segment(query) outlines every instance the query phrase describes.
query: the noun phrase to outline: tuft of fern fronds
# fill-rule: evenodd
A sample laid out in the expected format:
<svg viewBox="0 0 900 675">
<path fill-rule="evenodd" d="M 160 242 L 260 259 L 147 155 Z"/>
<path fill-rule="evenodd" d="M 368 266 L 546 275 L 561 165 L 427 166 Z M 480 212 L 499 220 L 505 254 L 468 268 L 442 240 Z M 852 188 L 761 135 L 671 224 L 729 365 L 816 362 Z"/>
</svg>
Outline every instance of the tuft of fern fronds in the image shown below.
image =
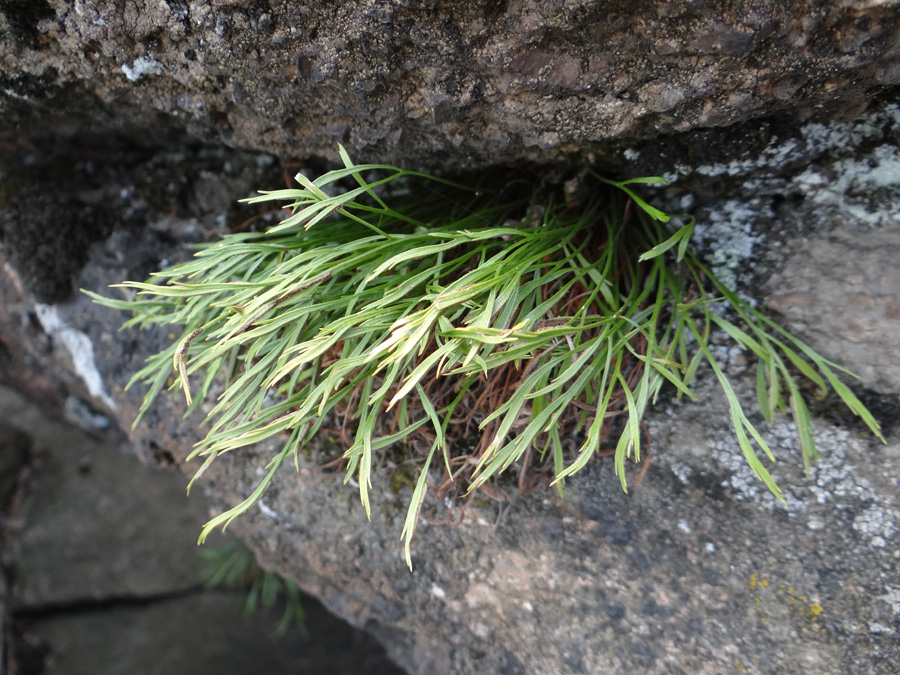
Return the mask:
<svg viewBox="0 0 900 675">
<path fill-rule="evenodd" d="M 243 595 L 242 602 L 244 614 L 251 615 L 262 609 L 270 610 L 283 603 L 284 609 L 275 629 L 276 636 L 283 636 L 294 624 L 303 635 L 308 634 L 300 590 L 293 582 L 282 577 L 276 573 L 262 568 L 249 548 L 239 540 L 231 540 L 219 548 L 199 552 L 199 562 L 203 565 L 202 574 L 206 590 L 225 589 L 241 591 Z"/>
<path fill-rule="evenodd" d="M 410 547 L 433 465 L 442 464 L 446 479 L 471 491 L 510 469 L 546 471 L 558 488 L 602 450 L 611 450 L 622 488 L 627 490 L 626 458 L 639 462 L 645 449 L 640 420 L 665 385 L 690 398 L 692 380 L 703 362 L 712 369 L 728 401 L 735 433 L 748 464 L 776 496 L 782 496 L 760 456 L 774 462 L 774 454 L 748 417 L 709 347 L 712 332 L 720 331 L 757 359 L 758 404 L 766 421 L 788 409 L 796 421 L 806 467 L 816 456 L 811 420 L 796 378 L 807 378 L 823 391 L 830 387 L 880 437 L 879 424 L 836 375 L 845 370 L 823 358 L 719 282 L 688 247 L 694 224 L 689 217 L 673 232 L 670 218 L 634 193 L 635 185 L 663 182 L 655 177 L 613 182 L 600 178 L 592 193 L 573 201 L 539 197 L 506 201 L 418 173 L 384 165 L 355 165 L 340 147 L 344 167 L 312 180 L 298 173 L 299 188 L 265 192 L 247 202 L 286 202 L 290 216 L 267 231 L 234 233 L 201 247 L 194 259 L 154 274 L 150 281 L 119 284 L 132 298 L 120 301 L 89 293 L 98 303 L 132 313 L 125 326 L 179 326 L 182 335 L 131 379 L 150 385 L 136 424 L 175 372 L 191 411 L 208 397 L 216 381 L 226 385 L 207 418 L 208 433 L 189 456 L 205 458 L 194 480 L 221 454 L 277 436 L 286 439 L 251 497 L 208 522 L 199 539 L 242 514 L 260 498 L 277 470 L 316 434 L 329 429 L 345 442 L 346 480 L 356 479 L 365 511 L 370 512 L 371 475 L 379 452 L 402 443 L 419 458 L 420 468 L 402 534 L 407 564 L 411 566 Z M 564 450 L 564 437 L 581 439 L 575 452 Z M 402 188 L 393 197 L 383 194 L 390 182 Z"/>
</svg>

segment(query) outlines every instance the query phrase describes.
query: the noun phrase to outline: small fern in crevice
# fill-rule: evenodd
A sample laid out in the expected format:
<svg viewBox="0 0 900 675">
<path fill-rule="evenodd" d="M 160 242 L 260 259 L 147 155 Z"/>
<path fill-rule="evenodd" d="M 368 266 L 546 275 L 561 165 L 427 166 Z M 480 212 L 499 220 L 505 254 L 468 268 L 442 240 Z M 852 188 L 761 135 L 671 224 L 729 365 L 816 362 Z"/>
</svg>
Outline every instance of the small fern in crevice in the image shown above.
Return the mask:
<svg viewBox="0 0 900 675">
<path fill-rule="evenodd" d="M 689 386 L 702 362 L 710 365 L 728 401 L 735 433 L 747 462 L 775 495 L 782 496 L 759 455 L 775 456 L 747 415 L 708 345 L 715 329 L 757 357 L 758 404 L 766 420 L 788 408 L 796 421 L 806 465 L 815 457 L 813 430 L 795 375 L 809 379 L 823 391 L 830 387 L 879 436 L 878 423 L 836 375 L 840 370 L 722 285 L 688 248 L 694 221 L 670 231 L 671 219 L 631 191 L 636 184 L 663 182 L 654 178 L 615 182 L 599 179 L 591 194 L 569 201 L 538 197 L 504 202 L 428 176 L 383 165 L 354 165 L 341 147 L 344 166 L 313 181 L 299 173 L 300 188 L 268 192 L 247 201 L 288 201 L 291 216 L 266 232 L 230 234 L 201 248 L 194 259 L 155 274 L 149 283 L 121 283 L 126 301 L 90 294 L 97 302 L 132 313 L 125 326 L 181 325 L 183 336 L 155 357 L 131 381 L 150 384 L 141 416 L 169 381 L 173 365 L 191 411 L 222 381 L 226 387 L 208 416 L 209 432 L 190 456 L 206 458 L 195 479 L 221 454 L 277 436 L 285 440 L 252 496 L 209 522 L 200 537 L 229 522 L 258 501 L 278 468 L 316 434 L 329 430 L 345 443 L 346 480 L 355 479 L 368 514 L 373 465 L 383 449 L 403 443 L 420 465 L 402 534 L 407 558 L 432 468 L 442 463 L 446 484 L 464 492 L 483 485 L 505 471 L 544 472 L 557 487 L 603 450 L 611 452 L 622 487 L 627 488 L 626 459 L 640 460 L 646 449 L 640 419 L 666 383 L 681 396 L 693 397 Z M 402 193 L 384 198 L 381 187 L 398 180 Z M 570 450 L 566 438 L 580 439 Z"/>
<path fill-rule="evenodd" d="M 198 560 L 203 566 L 202 573 L 205 587 L 209 590 L 224 589 L 237 591 L 243 594 L 242 609 L 249 616 L 262 609 L 271 610 L 283 603 L 284 609 L 275 629 L 276 635 L 284 635 L 293 624 L 303 635 L 307 634 L 300 589 L 292 582 L 275 573 L 264 569 L 260 566 L 251 550 L 239 540 L 231 540 L 219 548 L 201 551 Z"/>
</svg>

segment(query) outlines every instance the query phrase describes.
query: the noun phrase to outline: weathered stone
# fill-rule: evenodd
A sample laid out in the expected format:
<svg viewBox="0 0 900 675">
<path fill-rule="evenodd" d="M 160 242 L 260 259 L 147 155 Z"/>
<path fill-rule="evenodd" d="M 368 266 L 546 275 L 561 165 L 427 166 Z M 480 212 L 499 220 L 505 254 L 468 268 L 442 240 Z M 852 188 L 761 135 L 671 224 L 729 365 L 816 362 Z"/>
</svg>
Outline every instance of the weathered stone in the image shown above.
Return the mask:
<svg viewBox="0 0 900 675">
<path fill-rule="evenodd" d="M 687 190 L 698 196 L 689 209 L 699 217 L 694 242 L 706 248 L 708 261 L 721 279 L 763 299 L 767 308 L 778 313 L 780 321 L 832 360 L 855 372 L 866 388 L 895 396 L 900 390 L 897 307 L 900 302 L 900 279 L 897 272 L 900 244 L 900 106 L 889 102 L 851 121 L 829 125 L 810 123 L 797 127 L 792 133 L 772 129 L 771 142 L 761 155 L 737 146 L 728 161 L 709 158 L 701 164 L 677 163 L 668 176 L 672 180 L 671 199 L 677 200 Z M 717 192 L 729 195 L 724 199 L 709 196 Z M 673 203 L 672 210 L 685 206 Z"/>
<path fill-rule="evenodd" d="M 200 570 L 194 563 L 195 545 L 190 530 L 205 516 L 203 503 L 186 499 L 183 486 L 165 475 L 144 473 L 134 457 L 127 456 L 115 444 L 103 443 L 67 425 L 44 418 L 22 398 L 5 389 L 0 389 L 0 415 L 12 424 L 27 431 L 38 447 L 30 474 L 29 492 L 43 495 L 44 499 L 28 499 L 17 516 L 17 532 L 4 556 L 14 579 L 11 590 L 17 609 L 96 602 L 112 599 L 139 599 L 178 592 L 201 585 Z"/>
<path fill-rule="evenodd" d="M 250 673 L 312 673 L 334 675 L 357 672 L 369 675 L 402 675 L 402 671 L 385 659 L 380 646 L 370 637 L 359 631 L 353 631 L 313 601 L 306 601 L 307 620 L 316 633 L 314 638 L 304 638 L 297 630 L 281 638 L 272 634 L 279 619 L 277 611 L 264 611 L 253 616 L 240 615 L 238 606 L 241 600 L 236 593 L 207 592 L 159 600 L 150 604 L 123 604 L 100 611 L 89 609 L 40 617 L 26 622 L 30 633 L 43 641 L 48 652 L 41 672 L 47 675 L 92 675 L 96 673 L 139 673 L 146 675 L 196 674 L 243 675 Z"/>
<path fill-rule="evenodd" d="M 26 463 L 31 445 L 30 439 L 21 431 L 0 423 L 0 514 L 5 510 L 13 496 L 18 482 L 20 472 Z"/>
<path fill-rule="evenodd" d="M 216 673 L 238 675 L 253 672 L 375 673 L 397 675 L 402 671 L 389 661 L 373 638 L 344 624 L 308 595 L 300 598 L 308 632 L 292 628 L 283 638 L 275 635 L 280 608 L 263 609 L 251 617 L 245 613 L 243 592 L 209 591 L 202 585 L 209 570 L 198 558 L 194 537 L 206 516 L 202 498 L 186 501 L 178 475 L 166 476 L 143 467 L 107 439 L 87 437 L 78 430 L 43 414 L 36 404 L 0 386 L 0 418 L 13 426 L 0 426 L 0 488 L 18 477 L 18 467 L 8 460 L 23 460 L 32 440 L 22 429 L 39 439 L 24 481 L 19 482 L 13 513 L 0 512 L 0 558 L 5 572 L 0 583 L 0 663 L 17 673 Z M 11 596 L 6 587 L 8 578 L 14 580 Z M 0 490 L 0 509 L 7 507 Z"/>
<path fill-rule="evenodd" d="M 844 225 L 833 230 L 829 238 L 788 243 L 790 258 L 766 286 L 771 298 L 768 304 L 812 338 L 817 348 L 831 354 L 853 370 L 870 387 L 886 393 L 896 393 L 900 375 L 900 279 L 900 239 L 895 232 L 860 232 L 858 227 Z"/>
<path fill-rule="evenodd" d="M 632 175 L 665 175 L 676 182 L 661 197 L 698 215 L 697 243 L 726 283 L 770 309 L 828 357 L 861 372 L 864 385 L 887 395 L 878 413 L 887 427 L 897 418 L 896 283 L 890 273 L 898 242 L 898 111 L 890 99 L 900 78 L 897 2 L 436 3 L 140 2 L 0 3 L 9 39 L 0 47 L 2 147 L 17 154 L 14 170 L 35 158 L 58 164 L 71 157 L 86 129 L 130 142 L 150 129 L 160 145 L 195 138 L 292 156 L 333 155 L 338 140 L 357 158 L 431 168 L 473 167 L 525 159 L 597 161 Z M 642 486 L 623 496 L 607 461 L 568 482 L 564 502 L 550 493 L 524 496 L 501 484 L 502 502 L 453 503 L 467 515 L 458 527 L 418 526 L 412 574 L 404 567 L 398 542 L 408 492 L 392 495 L 385 474 L 376 475 L 377 501 L 369 524 L 352 488 L 314 465 L 328 451 L 312 447 L 299 472 L 280 471 L 261 505 L 233 525 L 266 561 L 313 592 L 335 611 L 380 636 L 396 660 L 415 673 L 719 672 L 739 668 L 788 673 L 900 671 L 900 591 L 894 550 L 900 533 L 897 435 L 884 447 L 850 431 L 826 401 L 814 425 L 823 459 L 810 477 L 803 476 L 792 425 L 779 420 L 765 432 L 780 461 L 773 473 L 787 494 L 782 506 L 753 478 L 729 428 L 727 407 L 711 381 L 701 381 L 702 404 L 665 403 L 648 418 L 655 458 Z M 141 393 L 123 387 L 145 357 L 173 339 L 164 332 L 117 333 L 120 317 L 81 298 L 42 309 L 28 295 L 77 275 L 79 285 L 95 290 L 189 255 L 184 245 L 221 232 L 227 203 L 257 187 L 265 169 L 254 157 L 223 152 L 202 170 L 194 147 L 167 165 L 120 172 L 100 161 L 93 202 L 77 180 L 66 183 L 67 196 L 33 205 L 36 223 L 58 204 L 81 210 L 100 203 L 124 226 L 92 246 L 87 267 L 63 266 L 52 279 L 27 268 L 29 239 L 3 236 L 22 278 L 3 272 L 0 336 L 16 364 L 28 363 L 57 387 L 20 376 L 18 380 L 56 400 L 73 393 L 92 401 L 125 427 L 136 413 Z M 181 420 L 181 401 L 164 397 L 134 432 L 134 443 L 145 459 L 180 464 L 202 432 L 199 419 Z M 262 445 L 218 459 L 198 484 L 221 510 L 248 496 L 275 449 Z M 745 354 L 716 346 L 744 401 L 754 397 Z M 448 504 L 427 502 L 429 521 L 445 516 Z M 43 335 L 35 317 L 54 318 Z M 856 118 L 875 99 L 873 115 Z"/>
<path fill-rule="evenodd" d="M 511 486 L 499 486 L 504 502 L 459 502 L 467 517 L 456 527 L 419 524 L 411 574 L 404 566 L 399 538 L 408 490 L 392 495 L 386 474 L 378 472 L 372 522 L 367 522 L 354 488 L 314 466 L 329 450 L 312 447 L 299 472 L 280 471 L 258 507 L 232 525 L 268 565 L 290 576 L 339 614 L 373 632 L 411 673 L 721 672 L 738 666 L 789 673 L 890 671 L 900 666 L 897 633 L 900 590 L 894 553 L 900 532 L 897 437 L 885 447 L 849 429 L 826 406 L 814 423 L 822 460 L 805 478 L 792 424 L 778 419 L 764 434 L 780 460 L 772 471 L 788 500 L 781 506 L 752 475 L 729 427 L 727 404 L 711 380 L 700 383 L 702 403 L 664 402 L 647 420 L 655 456 L 643 484 L 622 495 L 609 462 L 598 463 L 567 484 L 565 501 L 548 492 L 522 496 Z M 822 187 L 863 184 L 839 171 L 868 162 L 874 178 L 893 156 L 886 152 L 890 111 L 854 124 L 798 130 L 818 154 L 792 155 L 801 145 L 774 146 L 762 158 L 735 152 L 731 163 L 702 164 L 679 175 L 666 199 L 691 201 L 679 188 L 697 178 L 753 182 L 746 196 L 723 187 L 718 201 L 703 197 L 698 238 L 720 271 L 733 270 L 733 283 L 770 280 L 783 264 L 796 268 L 802 246 L 829 251 L 829 238 L 839 237 L 843 255 L 829 255 L 826 278 L 837 280 L 867 260 L 878 261 L 896 247 L 895 186 L 877 181 L 868 198 L 856 191 L 833 193 L 808 190 L 813 173 L 837 172 Z M 124 383 L 145 357 L 171 340 L 164 332 L 116 333 L 121 317 L 80 298 L 55 308 L 62 324 L 89 337 L 117 419 L 127 424 L 138 408 L 141 392 L 123 390 Z M 122 230 L 94 246 L 78 284 L 98 290 L 141 267 L 150 250 L 173 261 L 187 254 L 177 242 L 193 233 L 190 219 L 159 216 L 151 228 Z M 135 431 L 132 439 L 147 457 L 170 457 L 179 464 L 202 431 L 198 419 L 181 420 L 182 400 L 164 396 Z M 215 461 L 198 485 L 221 510 L 248 496 L 259 479 L 259 470 L 278 448 L 259 445 Z M 783 299 L 780 305 L 791 328 L 816 337 L 822 316 L 814 304 L 807 312 Z M 739 383 L 738 394 L 752 407 L 753 383 L 742 354 L 722 348 L 722 361 Z M 889 311 L 879 329 L 861 332 L 860 356 L 883 351 L 891 335 Z M 66 345 L 54 342 L 55 350 L 16 345 L 14 351 L 45 364 L 51 355 L 66 363 Z M 816 345 L 838 363 L 848 354 L 846 335 Z M 216 218 L 198 197 L 190 203 L 196 222 L 214 225 Z M 858 287 L 874 297 L 888 287 L 889 279 L 876 275 Z M 446 515 L 447 504 L 428 501 L 424 516 L 434 522 Z M 896 397 L 900 382 L 882 368 L 882 390 Z M 846 323 L 857 317 L 858 303 L 846 303 L 835 316 Z M 841 286 L 831 280 L 815 288 L 838 299 Z M 897 417 L 897 408 L 888 406 L 878 413 L 886 423 Z M 783 252 L 780 243 L 804 238 L 811 241 Z M 863 139 L 859 147 L 842 145 L 845 137 Z M 812 277 L 800 270 L 795 283 Z"/>
<path fill-rule="evenodd" d="M 280 0 L 265 3 L 201 1 L 75 2 L 0 2 L 0 102 L 5 142 L 19 142 L 23 136 L 128 129 L 183 129 L 203 140 L 269 151 L 286 158 L 314 154 L 335 157 L 336 142 L 343 142 L 362 160 L 393 161 L 419 167 L 477 166 L 526 158 L 543 161 L 595 151 L 609 155 L 609 140 L 631 142 L 673 132 L 783 114 L 802 119 L 814 114 L 858 112 L 876 91 L 900 83 L 900 23 L 895 2 L 824 2 L 765 0 L 749 3 L 679 1 L 662 3 L 467 0 L 463 2 L 406 1 L 297 3 Z"/>
</svg>

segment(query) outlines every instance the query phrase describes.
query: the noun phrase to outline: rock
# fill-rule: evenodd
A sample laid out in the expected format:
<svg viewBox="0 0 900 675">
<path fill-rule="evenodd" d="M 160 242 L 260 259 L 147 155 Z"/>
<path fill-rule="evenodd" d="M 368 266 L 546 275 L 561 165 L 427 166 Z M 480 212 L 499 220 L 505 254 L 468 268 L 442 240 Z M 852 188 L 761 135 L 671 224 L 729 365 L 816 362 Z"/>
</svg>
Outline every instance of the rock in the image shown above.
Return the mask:
<svg viewBox="0 0 900 675">
<path fill-rule="evenodd" d="M 699 197 L 689 207 L 699 218 L 694 242 L 706 248 L 708 261 L 719 278 L 762 299 L 768 309 L 777 313 L 782 324 L 803 337 L 813 348 L 857 374 L 865 388 L 895 397 L 900 389 L 897 342 L 900 283 L 896 270 L 900 244 L 897 228 L 900 217 L 900 106 L 890 101 L 851 121 L 829 125 L 807 123 L 786 134 L 784 129 L 772 134 L 769 146 L 761 155 L 739 149 L 729 161 L 708 160 L 698 165 L 682 164 L 669 174 L 673 203 L 688 190 Z M 727 199 L 709 198 L 710 190 L 725 190 Z M 685 205 L 672 203 L 671 212 Z"/>
<path fill-rule="evenodd" d="M 27 435 L 16 429 L 0 423 L 0 513 L 5 512 L 15 492 L 19 478 L 19 473 L 26 463 L 31 446 L 31 442 Z"/>
<path fill-rule="evenodd" d="M 900 344 L 896 341 L 900 331 L 900 268 L 896 265 L 900 257 L 900 238 L 891 230 L 860 233 L 859 227 L 843 224 L 834 229 L 828 239 L 787 243 L 790 256 L 780 271 L 769 280 L 770 307 L 784 315 L 791 324 L 803 327 L 817 348 L 830 354 L 840 355 L 841 362 L 854 371 L 867 386 L 878 391 L 896 394 L 896 385 L 900 378 Z"/>
<path fill-rule="evenodd" d="M 175 339 L 162 331 L 116 332 L 122 317 L 81 297 L 60 301 L 72 284 L 98 291 L 189 255 L 188 244 L 212 238 L 234 219 L 224 205 L 273 179 L 273 157 L 185 143 L 189 137 L 287 156 L 333 156 L 338 140 L 357 158 L 452 170 L 533 159 L 546 171 L 555 160 L 594 161 L 631 175 L 666 175 L 674 183 L 657 197 L 698 215 L 696 243 L 722 279 L 762 308 L 778 308 L 786 325 L 838 363 L 847 361 L 885 400 L 878 412 L 886 426 L 897 416 L 895 282 L 888 273 L 898 242 L 898 17 L 892 3 L 605 3 L 321 3 L 309 8 L 293 3 L 100 3 L 4 3 L 2 142 L 14 168 L 74 166 L 63 183 L 66 193 L 42 198 L 41 180 L 5 182 L 4 203 L 39 224 L 60 205 L 98 215 L 99 222 L 72 214 L 73 263 L 40 272 L 66 240 L 47 242 L 45 258 L 7 223 L 1 233 L 11 266 L 0 274 L 0 336 L 18 381 L 60 403 L 73 395 L 125 428 L 135 416 L 142 393 L 124 385 L 146 357 Z M 411 573 L 404 566 L 399 539 L 408 491 L 393 495 L 384 472 L 377 474 L 372 522 L 367 522 L 355 490 L 304 457 L 299 473 L 281 470 L 258 506 L 232 526 L 263 560 L 321 598 L 326 607 L 378 636 L 394 659 L 413 673 L 719 672 L 736 669 L 791 673 L 900 671 L 900 586 L 895 569 L 900 516 L 897 434 L 884 446 L 859 433 L 825 401 L 813 422 L 822 458 L 804 477 L 792 425 L 779 419 L 765 431 L 780 460 L 773 472 L 788 497 L 782 506 L 752 476 L 732 436 L 726 404 L 707 374 L 697 406 L 666 399 L 647 419 L 655 455 L 643 484 L 624 495 L 608 461 L 598 461 L 567 484 L 564 501 L 549 492 L 524 496 L 501 483 L 498 502 L 427 503 L 425 517 L 437 522 L 453 507 L 466 516 L 455 528 L 419 522 Z M 143 460 L 195 470 L 183 460 L 203 432 L 200 419 L 182 420 L 182 401 L 164 396 L 131 437 Z M 250 495 L 275 448 L 262 444 L 216 460 L 197 486 L 220 512 Z M 743 354 L 721 350 L 743 401 L 755 395 Z M 82 141 L 103 137 L 108 161 Z M 40 374 L 25 378 L 21 363 Z"/>
<path fill-rule="evenodd" d="M 162 600 L 148 605 L 119 605 L 100 611 L 81 611 L 41 617 L 28 621 L 28 630 L 43 639 L 49 647 L 43 672 L 47 675 L 92 675 L 96 673 L 158 675 L 181 673 L 199 675 L 246 675 L 250 673 L 303 673 L 333 675 L 356 672 L 378 675 L 400 675 L 401 671 L 385 660 L 381 648 L 363 633 L 348 631 L 346 626 L 314 601 L 305 601 L 306 618 L 315 629 L 316 640 L 305 639 L 296 630 L 281 639 L 272 635 L 279 616 L 271 610 L 248 618 L 235 611 L 240 600 L 234 593 L 210 592 Z"/>
<path fill-rule="evenodd" d="M 824 113 L 859 114 L 874 93 L 900 82 L 899 22 L 893 3 L 781 1 L 767 0 L 746 5 L 723 2 L 614 3 L 467 0 L 453 3 L 416 1 L 292 3 L 215 2 L 211 0 L 67 3 L 57 0 L 15 1 L 0 7 L 0 101 L 7 144 L 33 136 L 125 132 L 136 138 L 188 131 L 195 139 L 269 151 L 285 158 L 315 154 L 335 158 L 336 142 L 344 142 L 360 160 L 390 161 L 416 167 L 474 167 L 523 159 L 546 161 L 594 152 L 609 156 L 612 142 L 630 142 L 698 128 L 724 126 L 777 114 L 803 119 Z"/>
<path fill-rule="evenodd" d="M 39 416 L 35 408 L 9 390 L 0 389 L 0 415 L 20 429 L 27 429 L 37 448 L 27 491 L 47 496 L 43 499 L 27 499 L 17 515 L 18 527 L 7 554 L 13 581 L 11 589 L 18 610 L 99 602 L 111 599 L 143 599 L 199 587 L 201 570 L 192 562 L 197 549 L 191 530 L 207 516 L 203 501 L 186 499 L 183 484 L 161 473 L 149 474 L 141 470 L 135 458 L 74 428 Z"/>
<path fill-rule="evenodd" d="M 900 668 L 895 548 L 900 532 L 897 436 L 884 446 L 861 434 L 825 404 L 814 423 L 821 459 L 809 478 L 804 475 L 792 423 L 778 419 L 764 434 L 780 459 L 772 473 L 786 492 L 787 505 L 779 504 L 751 474 L 733 436 L 724 399 L 709 378 L 700 382 L 701 404 L 665 400 L 647 419 L 655 456 L 642 485 L 623 495 L 608 461 L 599 461 L 567 484 L 564 501 L 549 492 L 521 496 L 512 485 L 499 486 L 503 501 L 464 501 L 465 519 L 456 527 L 419 524 L 410 573 L 404 565 L 399 538 L 408 490 L 393 496 L 383 473 L 377 473 L 372 522 L 367 522 L 355 489 L 303 458 L 300 472 L 280 470 L 260 505 L 230 526 L 254 547 L 264 564 L 289 576 L 338 614 L 372 632 L 410 673 L 719 672 L 737 667 L 784 673 L 884 671 Z M 762 159 L 737 153 L 722 171 L 740 182 L 756 181 L 744 196 L 723 182 L 718 200 L 699 195 L 700 243 L 707 242 L 711 262 L 734 272 L 733 281 L 742 291 L 785 274 L 797 284 L 811 283 L 813 271 L 790 272 L 807 263 L 802 252 L 840 244 L 842 253 L 825 257 L 823 297 L 839 298 L 839 280 L 868 261 L 880 260 L 896 247 L 896 217 L 876 204 L 893 204 L 894 186 L 877 186 L 871 200 L 853 192 L 834 202 L 819 199 L 796 178 L 806 171 L 836 171 L 830 186 L 847 182 L 840 169 L 888 144 L 881 111 L 850 126 L 821 127 L 822 138 L 838 138 L 838 131 L 864 139 L 859 147 L 822 151 L 806 160 L 776 146 Z M 93 362 L 117 408 L 108 414 L 127 425 L 140 404 L 140 392 L 122 388 L 144 357 L 169 342 L 164 332 L 116 332 L 121 316 L 79 298 L 55 307 L 62 326 L 82 332 L 95 345 Z M 179 238 L 191 235 L 190 221 L 215 223 L 196 195 L 189 214 L 157 220 L 150 228 L 121 230 L 93 246 L 78 285 L 99 290 L 139 269 L 148 256 L 173 260 L 186 255 Z M 173 461 L 189 474 L 197 467 L 182 462 L 191 444 L 203 434 L 199 419 L 181 420 L 182 400 L 164 396 L 132 435 L 136 446 L 148 460 Z M 197 485 L 220 511 L 247 497 L 276 448 L 263 444 L 215 461 Z M 835 309 L 835 318 L 824 317 L 816 305 L 792 305 L 789 297 L 779 300 L 788 326 L 816 339 L 823 321 L 884 320 L 877 329 L 860 332 L 859 355 L 889 351 L 892 318 L 855 301 Z M 53 341 L 50 347 L 17 343 L 11 325 L 3 333 L 12 351 L 45 366 L 69 361 L 64 344 Z M 895 401 L 879 412 L 886 423 L 896 416 L 900 382 L 884 367 L 871 382 Z M 739 355 L 724 354 L 741 398 L 753 402 L 753 379 Z M 718 180 L 717 165 L 678 174 L 667 198 L 681 205 L 691 194 L 680 191 L 699 175 Z M 816 345 L 837 362 L 849 354 L 846 335 L 825 330 L 831 340 Z M 445 516 L 447 505 L 429 501 L 424 515 L 432 522 Z M 882 215 L 876 224 L 853 215 L 862 202 Z M 859 285 L 876 298 L 890 278 L 872 276 L 881 286 Z M 7 276 L 6 298 L 15 296 Z"/>
<path fill-rule="evenodd" d="M 42 414 L 35 404 L 0 386 L 0 418 L 19 428 L 0 426 L 0 461 L 4 462 L 2 477 L 18 478 L 18 467 L 6 463 L 9 458 L 25 461 L 29 446 L 37 444 L 11 514 L 3 513 L 2 577 L 0 586 L 0 662 L 16 673 L 177 673 L 239 675 L 254 672 L 365 673 L 392 675 L 401 673 L 371 637 L 344 624 L 308 595 L 300 597 L 308 633 L 292 628 L 282 639 L 274 634 L 281 614 L 275 608 L 247 616 L 241 606 L 244 600 L 240 592 L 208 591 L 203 586 L 206 570 L 198 556 L 194 535 L 209 513 L 201 497 L 186 500 L 180 475 L 149 471 L 108 439 L 96 438 Z"/>
</svg>

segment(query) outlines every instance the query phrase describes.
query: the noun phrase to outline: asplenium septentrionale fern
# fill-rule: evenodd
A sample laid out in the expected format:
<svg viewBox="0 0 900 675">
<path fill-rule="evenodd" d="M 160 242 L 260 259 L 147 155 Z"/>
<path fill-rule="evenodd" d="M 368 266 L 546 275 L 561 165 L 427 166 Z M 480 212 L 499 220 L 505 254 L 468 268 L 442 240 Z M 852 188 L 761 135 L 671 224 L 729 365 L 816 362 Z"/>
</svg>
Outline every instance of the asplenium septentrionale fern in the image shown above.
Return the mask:
<svg viewBox="0 0 900 675">
<path fill-rule="evenodd" d="M 795 418 L 806 465 L 815 457 L 813 427 L 796 378 L 807 378 L 823 391 L 830 387 L 879 435 L 878 423 L 836 375 L 841 368 L 823 358 L 719 282 L 688 248 L 694 221 L 685 217 L 673 232 L 670 218 L 633 193 L 634 184 L 663 182 L 659 178 L 614 182 L 599 178 L 591 192 L 570 200 L 538 196 L 504 200 L 502 191 L 485 195 L 430 176 L 382 165 L 354 165 L 342 147 L 344 167 L 312 180 L 298 173 L 299 188 L 264 193 L 247 201 L 287 203 L 288 218 L 264 232 L 238 232 L 200 247 L 194 259 L 154 274 L 150 282 L 120 284 L 132 299 L 109 299 L 90 293 L 96 301 L 132 314 L 125 326 L 177 325 L 182 335 L 131 380 L 149 384 L 141 416 L 174 374 L 192 410 L 223 382 L 224 387 L 207 419 L 208 433 L 190 456 L 206 459 L 194 479 L 222 453 L 278 436 L 285 440 L 251 497 L 207 523 L 200 538 L 244 512 L 260 498 L 279 466 L 318 433 L 332 432 L 345 443 L 346 480 L 357 480 L 362 504 L 369 513 L 372 469 L 378 455 L 393 445 L 419 456 L 420 465 L 402 534 L 407 558 L 430 475 L 442 464 L 446 484 L 470 491 L 506 471 L 546 475 L 557 488 L 602 450 L 613 454 L 616 471 L 626 489 L 626 458 L 638 462 L 646 448 L 640 420 L 663 386 L 692 398 L 690 385 L 701 363 L 712 369 L 728 401 L 735 432 L 744 456 L 759 478 L 780 498 L 780 491 L 762 462 L 775 456 L 748 417 L 709 346 L 713 331 L 723 333 L 758 360 L 758 405 L 767 421 L 786 408 Z"/>
</svg>

